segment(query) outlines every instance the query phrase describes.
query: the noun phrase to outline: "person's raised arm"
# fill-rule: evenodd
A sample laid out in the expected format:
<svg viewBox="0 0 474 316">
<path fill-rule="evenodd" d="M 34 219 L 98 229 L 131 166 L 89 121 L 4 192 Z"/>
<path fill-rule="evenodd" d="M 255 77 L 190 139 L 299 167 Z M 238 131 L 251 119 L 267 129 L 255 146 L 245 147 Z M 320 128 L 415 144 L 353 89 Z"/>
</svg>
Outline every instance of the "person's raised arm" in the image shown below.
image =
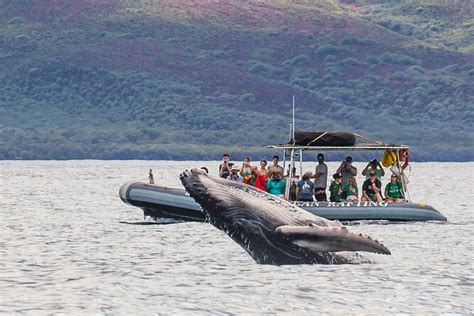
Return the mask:
<svg viewBox="0 0 474 316">
<path fill-rule="evenodd" d="M 379 168 L 380 166 L 381 176 L 384 176 L 385 174 L 384 168 L 383 167 L 380 162 L 378 162 Z"/>
<path fill-rule="evenodd" d="M 362 175 L 365 176 L 366 176 L 367 170 L 370 165 L 370 162 L 369 162 L 362 171 Z"/>
</svg>

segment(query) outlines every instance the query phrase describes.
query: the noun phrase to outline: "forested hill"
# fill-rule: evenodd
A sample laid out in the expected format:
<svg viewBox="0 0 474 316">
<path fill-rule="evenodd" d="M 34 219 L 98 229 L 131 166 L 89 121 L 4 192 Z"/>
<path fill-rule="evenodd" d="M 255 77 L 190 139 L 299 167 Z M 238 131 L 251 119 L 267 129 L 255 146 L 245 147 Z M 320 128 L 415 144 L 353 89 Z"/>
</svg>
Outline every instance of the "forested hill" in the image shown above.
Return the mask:
<svg viewBox="0 0 474 316">
<path fill-rule="evenodd" d="M 411 144 L 414 160 L 473 160 L 474 56 L 474 35 L 473 2 L 469 0 L 384 1 L 379 0 L 262 1 L 85 0 L 3 0 L 0 9 L 0 159 L 218 159 L 224 150 L 237 157 L 244 154 L 258 156 L 269 153 L 262 147 L 287 140 L 292 95 L 296 96 L 298 129 L 306 130 L 334 130 L 353 131 L 391 143 Z"/>
</svg>

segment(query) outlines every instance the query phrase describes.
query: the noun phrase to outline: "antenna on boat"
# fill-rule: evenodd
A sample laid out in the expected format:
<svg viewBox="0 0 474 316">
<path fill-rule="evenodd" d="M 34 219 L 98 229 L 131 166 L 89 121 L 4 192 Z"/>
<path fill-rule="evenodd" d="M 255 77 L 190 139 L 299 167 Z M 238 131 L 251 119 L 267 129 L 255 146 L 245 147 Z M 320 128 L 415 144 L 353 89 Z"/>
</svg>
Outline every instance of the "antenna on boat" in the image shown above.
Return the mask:
<svg viewBox="0 0 474 316">
<path fill-rule="evenodd" d="M 295 140 L 295 95 L 293 95 L 292 110 L 292 142 L 294 146 Z"/>
</svg>

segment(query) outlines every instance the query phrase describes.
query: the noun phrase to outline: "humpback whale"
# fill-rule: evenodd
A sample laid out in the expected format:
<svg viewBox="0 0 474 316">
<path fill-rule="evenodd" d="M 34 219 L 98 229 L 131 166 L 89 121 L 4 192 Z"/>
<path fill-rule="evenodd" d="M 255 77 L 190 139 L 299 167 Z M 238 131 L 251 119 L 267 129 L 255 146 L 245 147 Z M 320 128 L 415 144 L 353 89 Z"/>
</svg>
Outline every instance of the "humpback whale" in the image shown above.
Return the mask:
<svg viewBox="0 0 474 316">
<path fill-rule="evenodd" d="M 257 263 L 264 264 L 284 265 L 289 264 L 331 264 L 356 263 L 350 253 L 359 251 L 383 254 L 390 254 L 389 250 L 383 245 L 370 237 L 350 232 L 337 221 L 331 221 L 312 214 L 284 200 L 271 195 L 254 187 L 236 182 L 210 176 L 199 169 L 185 170 L 179 177 L 186 190 L 202 207 L 209 222 L 217 228 L 223 231 L 243 248 Z"/>
</svg>

